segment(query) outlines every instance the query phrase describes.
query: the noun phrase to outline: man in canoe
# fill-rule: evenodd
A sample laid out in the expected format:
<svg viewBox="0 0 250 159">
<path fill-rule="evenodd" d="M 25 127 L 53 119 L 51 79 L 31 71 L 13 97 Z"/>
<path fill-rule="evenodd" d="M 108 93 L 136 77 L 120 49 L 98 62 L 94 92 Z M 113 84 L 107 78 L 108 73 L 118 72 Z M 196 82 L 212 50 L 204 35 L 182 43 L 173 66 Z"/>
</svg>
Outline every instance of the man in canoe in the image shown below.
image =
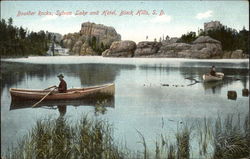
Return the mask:
<svg viewBox="0 0 250 159">
<path fill-rule="evenodd" d="M 211 76 L 216 76 L 215 66 L 212 66 L 210 73 Z"/>
<path fill-rule="evenodd" d="M 59 93 L 66 93 L 67 91 L 67 84 L 63 78 L 64 78 L 63 74 L 59 74 L 57 77 L 59 78 L 60 82 L 59 86 L 57 88 Z"/>
</svg>

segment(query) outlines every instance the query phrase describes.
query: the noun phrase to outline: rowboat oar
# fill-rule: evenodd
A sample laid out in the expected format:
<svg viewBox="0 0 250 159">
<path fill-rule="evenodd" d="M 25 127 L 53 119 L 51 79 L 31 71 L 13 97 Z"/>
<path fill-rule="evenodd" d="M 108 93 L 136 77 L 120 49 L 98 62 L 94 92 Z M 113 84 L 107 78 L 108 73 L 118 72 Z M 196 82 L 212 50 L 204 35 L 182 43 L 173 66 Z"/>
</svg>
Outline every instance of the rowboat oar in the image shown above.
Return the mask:
<svg viewBox="0 0 250 159">
<path fill-rule="evenodd" d="M 48 95 L 54 91 L 57 87 L 56 87 L 53 89 L 44 96 L 43 98 L 33 105 L 32 104 L 32 109 L 34 107 L 43 101 Z"/>
<path fill-rule="evenodd" d="M 50 87 L 44 89 L 44 90 L 48 90 L 48 89 L 56 87 L 55 84 L 54 86 L 50 86 Z"/>
</svg>

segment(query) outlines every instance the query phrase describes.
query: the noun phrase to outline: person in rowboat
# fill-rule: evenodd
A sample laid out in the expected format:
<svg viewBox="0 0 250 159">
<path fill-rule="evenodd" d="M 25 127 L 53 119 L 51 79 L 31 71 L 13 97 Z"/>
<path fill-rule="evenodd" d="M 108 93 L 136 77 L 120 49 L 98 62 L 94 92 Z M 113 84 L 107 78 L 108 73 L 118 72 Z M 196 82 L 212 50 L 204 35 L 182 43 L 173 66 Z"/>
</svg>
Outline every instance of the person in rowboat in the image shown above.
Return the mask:
<svg viewBox="0 0 250 159">
<path fill-rule="evenodd" d="M 211 76 L 216 76 L 215 66 L 212 66 L 210 73 Z"/>
<path fill-rule="evenodd" d="M 63 74 L 59 74 L 57 77 L 59 78 L 60 82 L 58 87 L 57 88 L 59 93 L 66 93 L 67 91 L 67 84 L 63 78 L 64 78 Z"/>
</svg>

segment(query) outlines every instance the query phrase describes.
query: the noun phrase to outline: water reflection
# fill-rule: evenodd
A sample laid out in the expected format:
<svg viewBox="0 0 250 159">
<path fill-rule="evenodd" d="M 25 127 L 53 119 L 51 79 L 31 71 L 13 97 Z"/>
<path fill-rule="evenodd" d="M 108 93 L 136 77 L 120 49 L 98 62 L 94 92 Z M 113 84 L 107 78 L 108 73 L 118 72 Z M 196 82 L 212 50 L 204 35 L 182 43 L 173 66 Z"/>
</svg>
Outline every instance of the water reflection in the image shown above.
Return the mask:
<svg viewBox="0 0 250 159">
<path fill-rule="evenodd" d="M 67 106 L 65 105 L 57 105 L 57 108 L 59 112 L 60 116 L 61 117 L 62 117 L 66 114 Z"/>
<path fill-rule="evenodd" d="M 37 64 L 18 63 L 6 62 L 2 62 L 1 66 L 3 67 L 1 73 L 1 94 L 5 86 L 8 89 L 12 87 L 16 87 L 20 83 L 24 81 L 30 81 L 36 78 L 41 82 L 46 81 L 54 77 L 59 73 L 63 73 L 66 77 L 72 77 L 80 80 L 81 86 L 92 85 L 98 85 L 106 83 L 112 83 L 119 74 L 121 70 L 132 70 L 137 67 L 131 65 L 101 64 L 86 64 L 56 65 L 51 64 L 47 65 Z M 54 81 L 54 85 L 58 82 Z M 19 66 L 22 65 L 22 68 Z"/>
<path fill-rule="evenodd" d="M 181 62 L 180 66 L 183 67 L 202 67 L 200 66 L 207 68 L 211 68 L 212 65 L 216 66 L 216 71 L 218 67 L 219 68 L 238 68 L 236 69 L 243 68 L 247 68 L 249 67 L 249 63 L 247 62 L 232 62 L 228 61 L 230 62 L 225 61 L 221 60 L 223 61 L 212 61 L 214 60 L 208 61 L 210 60 L 206 61 L 202 60 L 198 61 L 197 60 L 195 61 L 185 61 Z"/>
<path fill-rule="evenodd" d="M 47 108 L 52 109 L 56 107 L 58 110 L 60 114 L 60 116 L 64 116 L 66 114 L 67 106 L 76 106 L 74 107 L 81 106 L 95 106 L 110 107 L 114 108 L 115 106 L 115 100 L 114 95 L 110 95 L 99 93 L 96 94 L 87 96 L 79 100 L 51 100 L 43 101 L 36 106 L 35 108 Z M 36 100 L 12 100 L 10 106 L 10 110 L 21 109 L 28 108 L 32 108 L 33 104 L 37 102 Z"/>
<path fill-rule="evenodd" d="M 203 85 L 203 89 L 204 87 L 205 92 L 207 92 L 211 90 L 212 90 L 212 93 L 215 94 L 220 94 L 221 92 L 221 90 L 223 86 L 223 81 L 214 81 L 212 82 L 206 82 L 202 83 Z"/>
</svg>

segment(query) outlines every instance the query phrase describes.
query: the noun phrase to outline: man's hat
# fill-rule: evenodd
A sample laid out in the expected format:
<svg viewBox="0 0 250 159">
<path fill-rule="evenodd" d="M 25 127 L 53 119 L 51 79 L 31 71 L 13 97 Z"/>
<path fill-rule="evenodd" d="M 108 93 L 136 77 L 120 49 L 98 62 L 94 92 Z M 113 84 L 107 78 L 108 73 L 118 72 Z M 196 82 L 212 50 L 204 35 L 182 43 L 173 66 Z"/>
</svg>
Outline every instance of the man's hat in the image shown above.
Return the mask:
<svg viewBox="0 0 250 159">
<path fill-rule="evenodd" d="M 58 77 L 64 78 L 64 77 L 62 73 L 57 76 Z"/>
</svg>

